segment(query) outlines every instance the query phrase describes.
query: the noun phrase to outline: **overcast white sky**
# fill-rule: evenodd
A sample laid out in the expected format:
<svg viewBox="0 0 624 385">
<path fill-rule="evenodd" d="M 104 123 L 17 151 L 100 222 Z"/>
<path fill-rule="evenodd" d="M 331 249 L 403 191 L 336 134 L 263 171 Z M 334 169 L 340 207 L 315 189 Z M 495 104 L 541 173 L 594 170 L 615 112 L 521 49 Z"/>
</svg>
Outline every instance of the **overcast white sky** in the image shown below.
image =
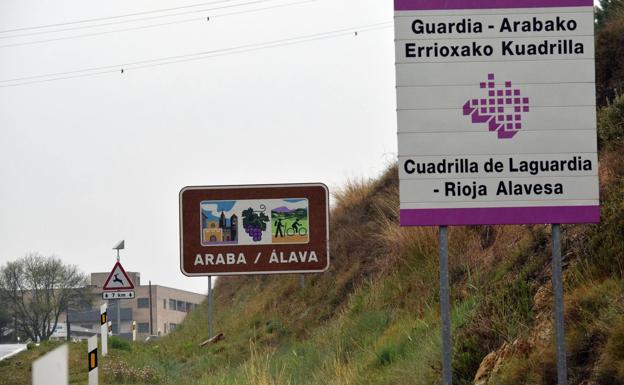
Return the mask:
<svg viewBox="0 0 624 385">
<path fill-rule="evenodd" d="M 290 45 L 149 68 L 132 70 L 119 64 L 265 42 L 350 28 L 392 21 L 392 2 L 375 0 L 319 0 L 251 13 L 239 12 L 294 3 L 302 0 L 223 0 L 213 4 L 123 18 L 0 33 L 0 265 L 32 251 L 57 256 L 87 272 L 110 270 L 115 262 L 114 244 L 123 239 L 127 242 L 121 259 L 126 270 L 141 272 L 143 284 L 151 279 L 153 283 L 205 293 L 206 278 L 186 278 L 179 271 L 178 192 L 183 186 L 196 185 L 298 182 L 324 182 L 334 189 L 352 178 L 377 176 L 396 155 L 393 31 L 387 28 Z M 119 15 L 216 1 L 112 0 L 102 1 L 62 0 L 53 1 L 7 0 L 0 1 L 0 31 Z M 4 80 L 104 66 L 113 73 L 11 87 Z M 176 23 L 157 27 L 16 46 L 21 43 L 82 35 L 172 21 Z M 195 13 L 117 24 L 112 22 L 188 12 Z M 111 24 L 95 28 L 51 31 L 97 24 Z M 196 10 L 228 6 L 205 13 Z M 219 17 L 215 15 L 234 12 L 239 14 Z"/>
</svg>

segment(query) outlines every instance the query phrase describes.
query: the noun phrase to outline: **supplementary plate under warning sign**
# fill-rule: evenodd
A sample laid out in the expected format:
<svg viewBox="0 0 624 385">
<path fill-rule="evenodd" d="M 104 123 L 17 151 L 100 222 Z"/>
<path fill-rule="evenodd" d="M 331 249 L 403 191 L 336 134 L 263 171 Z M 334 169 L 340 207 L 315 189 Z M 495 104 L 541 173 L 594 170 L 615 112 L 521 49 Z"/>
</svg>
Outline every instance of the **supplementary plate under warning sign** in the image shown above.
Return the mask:
<svg viewBox="0 0 624 385">
<path fill-rule="evenodd" d="M 106 291 L 102 293 L 102 298 L 105 299 L 131 299 L 135 298 L 135 291 Z"/>
</svg>

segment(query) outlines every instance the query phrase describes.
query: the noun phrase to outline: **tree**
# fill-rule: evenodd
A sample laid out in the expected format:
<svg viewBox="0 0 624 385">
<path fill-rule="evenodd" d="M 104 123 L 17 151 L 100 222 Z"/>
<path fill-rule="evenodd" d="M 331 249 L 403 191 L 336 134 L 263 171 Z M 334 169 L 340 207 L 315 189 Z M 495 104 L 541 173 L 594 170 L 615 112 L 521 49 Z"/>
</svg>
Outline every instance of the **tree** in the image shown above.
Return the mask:
<svg viewBox="0 0 624 385">
<path fill-rule="evenodd" d="M 601 107 L 612 102 L 617 96 L 622 94 L 624 90 L 624 12 L 620 15 L 612 18 L 596 33 L 596 46 L 595 50 L 596 58 L 596 90 L 597 104 Z"/>
<path fill-rule="evenodd" d="M 37 254 L 30 254 L 13 262 L 9 262 L 0 269 L 0 294 L 3 303 L 7 304 L 10 313 L 16 319 L 18 330 L 34 340 L 43 340 L 48 339 L 57 326 L 60 314 L 72 305 L 82 303 L 89 298 L 86 287 L 87 277 L 79 271 L 76 266 L 63 264 L 61 260 L 55 257 L 47 257 Z"/>
<path fill-rule="evenodd" d="M 10 314 L 7 308 L 3 306 L 0 306 L 0 342 L 5 342 L 9 337 L 7 336 L 12 329 L 14 325 L 13 324 L 13 319 Z"/>
<path fill-rule="evenodd" d="M 624 11 L 624 0 L 599 0 L 599 6 L 594 7 L 595 11 L 595 15 L 596 29 L 599 30 L 606 25 L 608 21 L 612 19 L 623 15 Z"/>
</svg>

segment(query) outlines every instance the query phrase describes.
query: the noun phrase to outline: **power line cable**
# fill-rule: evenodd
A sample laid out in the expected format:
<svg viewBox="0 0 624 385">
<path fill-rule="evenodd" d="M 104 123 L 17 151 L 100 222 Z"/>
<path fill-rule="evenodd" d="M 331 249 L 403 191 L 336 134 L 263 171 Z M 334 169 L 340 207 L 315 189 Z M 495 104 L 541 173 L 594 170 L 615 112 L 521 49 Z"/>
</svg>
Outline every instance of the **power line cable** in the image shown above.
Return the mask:
<svg viewBox="0 0 624 385">
<path fill-rule="evenodd" d="M 198 60 L 220 56 L 249 52 L 297 44 L 339 37 L 347 35 L 352 35 L 357 36 L 357 32 L 367 32 L 371 31 L 391 28 L 392 24 L 386 26 L 382 26 L 358 29 L 359 30 L 350 29 L 350 30 L 325 36 L 306 38 L 302 38 L 298 40 L 276 44 L 269 42 L 261 46 L 242 49 L 234 49 L 229 52 L 210 54 L 203 55 L 199 57 L 194 57 L 155 63 L 129 67 L 128 70 L 142 69 L 165 65 Z"/>
<path fill-rule="evenodd" d="M 390 28 L 392 27 L 392 22 L 384 22 L 349 28 L 295 37 L 276 40 L 267 42 L 250 44 L 189 54 L 172 56 L 113 65 L 87 68 L 86 69 L 39 75 L 2 80 L 0 80 L 0 83 L 12 83 L 10 84 L 0 84 L 0 88 L 10 87 L 23 85 L 99 75 L 103 74 L 124 72 L 124 70 L 134 70 L 204 59 L 214 57 L 273 48 L 339 37 L 347 35 L 353 35 L 357 36 L 356 32 L 365 32 Z"/>
<path fill-rule="evenodd" d="M 131 23 L 139 21 L 151 20 L 175 16 L 206 12 L 223 9 L 269 2 L 277 0 L 255 0 L 243 3 L 223 6 L 182 12 L 170 14 L 153 16 L 128 20 L 124 20 L 113 22 L 96 24 L 92 25 L 71 27 L 67 28 L 51 30 L 52 31 L 41 31 L 15 35 L 5 36 L 0 36 L 0 39 L 6 39 L 31 36 L 45 34 L 62 32 L 75 30 L 95 28 L 100 27 L 121 24 Z"/>
<path fill-rule="evenodd" d="M 131 13 L 119 15 L 86 19 L 43 25 L 17 28 L 6 30 L 1 30 L 0 33 L 18 32 L 20 31 L 47 28 L 68 25 L 115 19 L 156 13 L 161 12 L 166 12 L 174 10 L 190 8 L 207 5 L 236 1 L 238 0 L 219 0 L 215 1 L 198 3 L 182 6 L 145 11 Z"/>
<path fill-rule="evenodd" d="M 85 69 L 37 75 L 3 80 L 0 80 L 0 83 L 4 83 L 9 82 L 54 76 L 60 76 L 78 73 L 114 68 L 118 70 L 123 67 L 127 67 L 159 61 L 172 60 L 221 52 L 238 49 L 242 49 L 255 46 L 284 42 L 299 39 L 338 33 L 342 33 L 348 31 L 362 30 L 375 27 L 388 25 L 393 22 L 381 22 L 362 26 L 342 29 L 290 38 L 285 38 L 263 43 L 253 43 L 232 47 L 206 51 L 202 51 L 195 53 L 171 56 L 125 63 L 105 66 L 91 67 Z"/>
<path fill-rule="evenodd" d="M 96 36 L 129 31 L 153 28 L 161 26 L 180 24 L 206 20 L 206 17 L 199 18 L 198 17 L 187 19 L 146 25 L 113 30 L 77 35 L 63 37 L 25 42 L 0 45 L 0 49 L 19 46 L 38 44 L 57 41 L 70 40 L 80 38 Z M 294 6 L 317 1 L 318 0 L 303 0 L 303 1 L 281 4 L 259 8 L 219 14 L 210 16 L 210 17 L 215 18 L 258 12 L 273 9 Z M 273 1 L 271 0 L 262 0 L 265 1 Z"/>
</svg>

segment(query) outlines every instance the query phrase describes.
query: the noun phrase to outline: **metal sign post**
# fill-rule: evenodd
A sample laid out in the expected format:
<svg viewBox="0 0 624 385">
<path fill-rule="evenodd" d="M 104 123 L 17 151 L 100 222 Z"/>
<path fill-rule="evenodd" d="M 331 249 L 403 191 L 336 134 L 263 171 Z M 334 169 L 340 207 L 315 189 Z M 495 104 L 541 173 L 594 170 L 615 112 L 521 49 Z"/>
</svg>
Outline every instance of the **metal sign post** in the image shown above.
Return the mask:
<svg viewBox="0 0 624 385">
<path fill-rule="evenodd" d="M 451 322 L 450 305 L 449 282 L 448 259 L 448 230 L 447 226 L 439 226 L 439 260 L 440 282 L 440 295 L 441 317 L 442 353 L 442 359 L 443 385 L 452 385 L 452 363 L 451 340 Z"/>
<path fill-rule="evenodd" d="M 212 338 L 212 280 L 212 276 L 208 276 L 208 339 Z"/>
<path fill-rule="evenodd" d="M 552 224 L 552 276 L 554 297 L 555 313 L 556 346 L 558 385 L 567 385 L 567 369 L 565 343 L 564 314 L 563 291 L 563 282 L 561 256 L 561 245 L 560 224 Z"/>
<path fill-rule="evenodd" d="M 117 326 L 118 330 L 117 335 L 119 336 L 121 335 L 120 312 L 121 300 L 118 299 L 116 302 L 117 302 Z"/>
</svg>

